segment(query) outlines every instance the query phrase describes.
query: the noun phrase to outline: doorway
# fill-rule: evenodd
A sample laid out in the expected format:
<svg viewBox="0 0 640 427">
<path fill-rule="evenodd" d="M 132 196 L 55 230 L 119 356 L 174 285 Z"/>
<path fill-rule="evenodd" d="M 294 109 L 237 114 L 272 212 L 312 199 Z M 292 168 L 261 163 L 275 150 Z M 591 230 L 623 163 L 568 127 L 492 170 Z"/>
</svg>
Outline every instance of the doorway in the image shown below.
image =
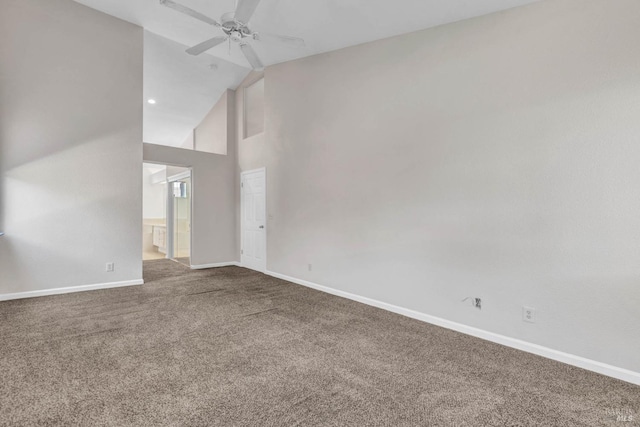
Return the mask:
<svg viewBox="0 0 640 427">
<path fill-rule="evenodd" d="M 167 195 L 166 166 L 156 164 L 144 163 L 142 172 L 143 178 L 143 233 L 142 237 L 143 257 L 143 261 L 162 259 L 166 258 L 166 219 Z"/>
<path fill-rule="evenodd" d="M 168 257 L 187 266 L 191 266 L 191 225 L 192 203 L 192 193 L 191 170 L 188 169 L 184 171 L 167 177 L 168 187 L 168 204 L 167 208 L 168 214 L 168 228 L 167 233 L 169 237 L 168 246 Z"/>
<path fill-rule="evenodd" d="M 245 267 L 262 272 L 266 271 L 266 169 L 264 168 L 241 173 L 241 264 Z"/>
</svg>

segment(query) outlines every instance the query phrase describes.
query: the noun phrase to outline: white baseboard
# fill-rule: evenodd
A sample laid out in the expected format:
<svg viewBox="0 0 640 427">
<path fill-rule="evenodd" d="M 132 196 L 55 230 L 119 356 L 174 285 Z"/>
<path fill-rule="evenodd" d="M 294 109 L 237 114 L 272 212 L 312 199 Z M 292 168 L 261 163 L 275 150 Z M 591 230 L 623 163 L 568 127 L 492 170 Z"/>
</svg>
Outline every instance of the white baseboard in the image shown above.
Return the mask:
<svg viewBox="0 0 640 427">
<path fill-rule="evenodd" d="M 0 301 L 4 301 L 29 298 L 79 292 L 122 287 L 140 285 L 144 284 L 144 280 L 140 279 L 138 280 L 115 282 L 99 284 L 85 285 L 51 289 L 31 291 L 7 294 L 0 294 Z"/>
<path fill-rule="evenodd" d="M 637 385 L 640 385 L 640 373 L 592 360 L 532 343 L 498 334 L 433 316 L 365 297 L 335 289 L 270 271 L 266 271 L 265 274 L 307 287 L 379 308 L 428 323 L 449 329 L 496 343 L 578 367 Z"/>
<path fill-rule="evenodd" d="M 214 268 L 232 266 L 238 266 L 240 262 L 234 261 L 230 262 L 226 262 L 210 264 L 198 265 L 191 265 L 191 267 L 189 268 L 196 270 Z"/>
</svg>

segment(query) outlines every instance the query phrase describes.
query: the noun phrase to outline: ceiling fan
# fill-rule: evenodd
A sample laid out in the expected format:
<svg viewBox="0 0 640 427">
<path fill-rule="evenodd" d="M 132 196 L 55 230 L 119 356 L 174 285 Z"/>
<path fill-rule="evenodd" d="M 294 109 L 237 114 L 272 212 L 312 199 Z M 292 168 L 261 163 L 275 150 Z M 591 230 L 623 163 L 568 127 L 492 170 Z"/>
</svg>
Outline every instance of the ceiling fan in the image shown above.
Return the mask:
<svg viewBox="0 0 640 427">
<path fill-rule="evenodd" d="M 167 7 L 219 28 L 223 31 L 224 35 L 214 37 L 186 50 L 190 55 L 199 55 L 210 49 L 227 41 L 238 43 L 242 52 L 253 69 L 263 69 L 264 65 L 251 44 L 247 43 L 249 40 L 282 42 L 297 47 L 303 47 L 306 43 L 300 38 L 252 31 L 249 27 L 248 23 L 261 0 L 237 0 L 236 11 L 223 14 L 219 22 L 199 12 L 171 0 L 160 0 L 160 4 Z"/>
</svg>

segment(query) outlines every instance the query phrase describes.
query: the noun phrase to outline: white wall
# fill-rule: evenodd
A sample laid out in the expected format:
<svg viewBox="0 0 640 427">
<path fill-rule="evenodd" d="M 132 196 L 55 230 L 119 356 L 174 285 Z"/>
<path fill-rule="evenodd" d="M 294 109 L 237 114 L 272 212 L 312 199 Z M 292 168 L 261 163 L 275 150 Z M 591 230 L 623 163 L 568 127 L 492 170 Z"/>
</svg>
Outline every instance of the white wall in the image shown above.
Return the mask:
<svg viewBox="0 0 640 427">
<path fill-rule="evenodd" d="M 194 137 L 195 137 L 193 129 L 188 133 L 188 134 L 184 141 L 182 143 L 179 147 L 180 148 L 190 149 L 194 150 Z"/>
<path fill-rule="evenodd" d="M 143 218 L 148 219 L 153 219 L 166 218 L 166 205 L 167 191 L 166 184 L 158 183 L 154 183 L 153 177 L 158 171 L 154 168 L 143 166 Z"/>
<path fill-rule="evenodd" d="M 194 131 L 194 150 L 224 155 L 227 155 L 228 135 L 228 113 L 229 109 L 227 104 L 229 96 L 235 96 L 235 91 L 227 90 L 221 96 Z"/>
<path fill-rule="evenodd" d="M 142 29 L 68 0 L 3 0 L 0 26 L 0 136 L 5 196 L 2 206 L 6 235 L 0 239 L 0 294 L 64 287 L 141 279 L 141 217 L 142 208 L 140 167 L 142 162 Z M 115 272 L 105 273 L 106 262 L 115 262 Z"/>
<path fill-rule="evenodd" d="M 256 139 L 238 140 L 239 164 L 242 170 L 266 166 L 268 186 L 268 269 L 277 272 L 627 369 L 640 372 L 640 309 L 640 198 L 638 194 L 640 147 L 640 2 L 633 0 L 591 1 L 569 0 L 543 2 L 504 12 L 270 67 L 265 71 L 266 133 Z M 523 304 L 537 308 L 538 321 L 534 324 L 521 322 Z M 482 312 L 460 302 L 464 297 L 482 297 Z"/>
</svg>

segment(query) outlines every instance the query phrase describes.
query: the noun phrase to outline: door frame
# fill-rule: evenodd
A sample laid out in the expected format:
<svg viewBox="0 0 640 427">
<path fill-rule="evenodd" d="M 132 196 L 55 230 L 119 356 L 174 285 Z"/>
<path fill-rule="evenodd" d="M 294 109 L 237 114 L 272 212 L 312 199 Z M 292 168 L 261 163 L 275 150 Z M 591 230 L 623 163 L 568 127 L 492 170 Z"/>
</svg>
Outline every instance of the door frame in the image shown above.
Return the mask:
<svg viewBox="0 0 640 427">
<path fill-rule="evenodd" d="M 240 229 L 240 266 L 264 273 L 267 271 L 267 253 L 268 241 L 267 236 L 268 228 L 267 205 L 268 196 L 267 189 L 267 169 L 265 167 L 243 171 L 240 174 L 240 219 L 239 223 Z M 243 181 L 245 176 L 251 174 L 256 173 L 261 172 L 264 177 L 264 192 L 265 196 L 264 211 L 264 219 L 265 223 L 264 236 L 264 270 L 256 270 L 253 268 L 246 265 L 242 262 L 243 248 L 243 211 L 244 213 Z"/>
<path fill-rule="evenodd" d="M 174 201 L 172 183 L 186 178 L 190 178 L 190 188 L 191 192 L 190 196 L 189 223 L 190 230 L 189 233 L 189 256 L 190 264 L 192 264 L 193 250 L 193 217 L 194 193 L 193 168 L 188 167 L 186 171 L 172 176 L 167 176 L 167 204 L 166 209 L 167 237 L 166 243 L 167 245 L 166 258 L 171 260 L 175 259 L 174 248 Z"/>
</svg>

